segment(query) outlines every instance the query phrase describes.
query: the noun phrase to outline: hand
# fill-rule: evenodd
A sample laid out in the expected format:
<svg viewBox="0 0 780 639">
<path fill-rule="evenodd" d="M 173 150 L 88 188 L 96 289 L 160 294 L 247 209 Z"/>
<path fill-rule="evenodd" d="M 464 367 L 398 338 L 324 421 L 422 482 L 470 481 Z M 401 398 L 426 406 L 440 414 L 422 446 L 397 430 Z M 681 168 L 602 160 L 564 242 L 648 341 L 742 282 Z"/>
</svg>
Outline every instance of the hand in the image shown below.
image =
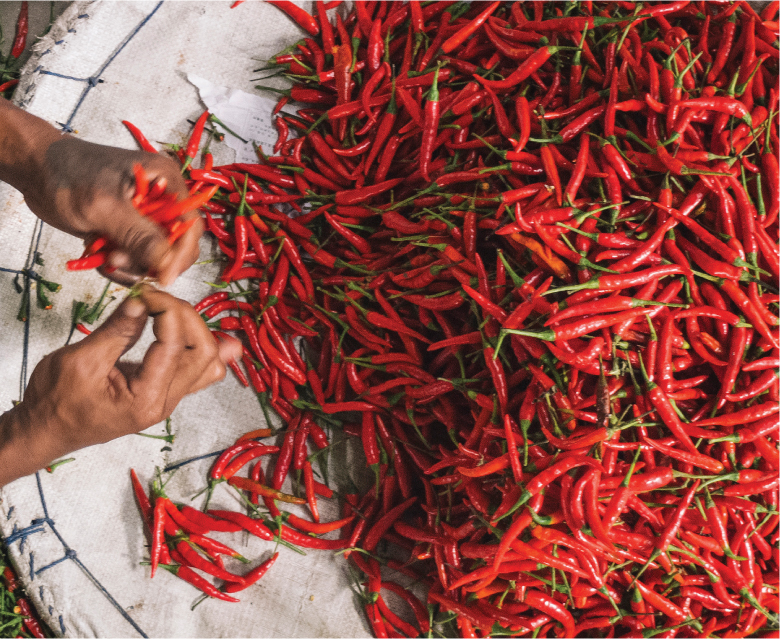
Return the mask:
<svg viewBox="0 0 780 639">
<path fill-rule="evenodd" d="M 154 222 L 141 216 L 131 203 L 135 182 L 132 169 L 135 163 L 142 164 L 151 181 L 165 177 L 168 191 L 176 193 L 180 198 L 188 195 L 185 183 L 175 162 L 164 156 L 138 151 L 132 151 L 90 143 L 70 136 L 62 136 L 51 143 L 45 151 L 36 180 L 29 182 L 29 188 L 23 189 L 27 204 L 35 214 L 48 224 L 88 242 L 98 236 L 106 237 L 118 248 L 111 253 L 104 275 L 121 284 L 131 285 L 150 272 L 156 273 L 160 283 L 166 287 L 197 260 L 199 252 L 198 242 L 203 232 L 203 224 L 196 210 L 183 217 L 199 219 L 173 246 L 169 246 L 164 233 Z"/>
<path fill-rule="evenodd" d="M 146 429 L 168 417 L 183 397 L 206 387 L 224 377 L 226 363 L 241 356 L 242 348 L 238 340 L 217 343 L 201 318 L 189 304 L 145 284 L 139 297 L 126 299 L 105 323 L 78 344 L 64 347 L 45 357 L 34 370 L 21 405 L 16 407 L 27 429 L 35 431 L 35 440 L 48 451 L 48 462 L 72 451 Z M 149 316 L 153 318 L 155 340 L 139 365 L 117 361 L 138 340 Z"/>
</svg>

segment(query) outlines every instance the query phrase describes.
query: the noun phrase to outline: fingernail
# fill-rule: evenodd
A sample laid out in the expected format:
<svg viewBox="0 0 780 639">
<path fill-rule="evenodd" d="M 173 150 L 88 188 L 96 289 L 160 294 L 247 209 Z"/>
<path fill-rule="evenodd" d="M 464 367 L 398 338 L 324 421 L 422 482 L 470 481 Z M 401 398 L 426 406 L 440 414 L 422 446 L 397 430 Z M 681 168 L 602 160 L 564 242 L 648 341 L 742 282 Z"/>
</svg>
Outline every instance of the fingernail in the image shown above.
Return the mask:
<svg viewBox="0 0 780 639">
<path fill-rule="evenodd" d="M 158 277 L 158 282 L 161 288 L 166 288 L 172 284 L 176 277 L 167 273 L 161 273 Z"/>
<path fill-rule="evenodd" d="M 143 302 L 136 297 L 126 299 L 124 306 L 124 313 L 127 317 L 134 318 L 138 318 L 142 316 L 146 313 L 146 308 Z"/>
<path fill-rule="evenodd" d="M 129 268 L 131 264 L 129 255 L 123 251 L 119 250 L 114 250 L 109 254 L 107 263 L 109 267 L 115 270 L 118 269 L 125 269 Z"/>
</svg>

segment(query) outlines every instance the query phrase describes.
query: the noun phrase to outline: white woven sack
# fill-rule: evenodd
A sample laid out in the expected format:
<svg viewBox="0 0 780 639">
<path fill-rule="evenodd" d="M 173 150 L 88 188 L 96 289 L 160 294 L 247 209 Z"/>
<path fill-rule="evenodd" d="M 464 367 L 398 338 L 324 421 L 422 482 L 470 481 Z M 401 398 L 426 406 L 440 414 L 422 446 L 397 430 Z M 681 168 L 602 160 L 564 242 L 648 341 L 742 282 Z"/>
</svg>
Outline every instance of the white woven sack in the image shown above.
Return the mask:
<svg viewBox="0 0 780 639">
<path fill-rule="evenodd" d="M 190 612 L 198 593 L 189 585 L 163 571 L 151 581 L 142 562 L 148 555 L 129 481 L 129 469 L 134 466 L 143 480 L 151 479 L 155 469 L 229 446 L 239 434 L 264 426 L 257 400 L 230 375 L 225 381 L 183 401 L 172 417 L 176 439 L 171 451 L 161 451 L 163 442 L 134 435 L 73 454 L 75 462 L 16 481 L 0 492 L 0 528 L 30 596 L 51 628 L 64 636 L 232 636 L 236 637 L 363 636 L 370 634 L 350 585 L 346 561 L 329 553 L 312 551 L 305 557 L 283 548 L 275 566 L 258 585 L 242 593 L 240 605 L 207 600 Z M 152 141 L 183 143 L 188 125 L 203 109 L 194 86 L 186 80 L 189 73 L 223 86 L 252 92 L 253 69 L 302 35 L 275 7 L 250 1 L 231 11 L 229 2 L 74 2 L 37 47 L 15 96 L 25 109 L 89 141 L 137 148 L 120 121 L 126 118 L 140 127 Z M 41 357 L 64 344 L 70 332 L 72 301 L 97 299 L 105 283 L 95 272 L 66 273 L 65 262 L 81 253 L 81 242 L 38 222 L 14 190 L 0 183 L 0 354 L 0 406 L 5 410 L 19 397 L 30 373 Z M 35 280 L 18 273 L 26 268 L 63 285 L 62 291 L 53 295 L 54 310 L 36 309 L 34 289 L 30 319 L 24 324 L 15 319 L 20 298 L 14 289 L 14 279 L 31 288 Z M 165 489 L 172 498 L 187 502 L 203 484 L 213 456 L 182 466 Z M 218 271 L 214 264 L 192 267 L 172 288 L 172 293 L 194 303 L 208 293 Z M 271 555 L 274 545 L 245 535 L 218 536 L 254 560 L 250 568 Z M 237 509 L 237 499 L 222 485 L 216 490 L 213 505 Z M 346 451 L 331 460 L 331 467 L 343 475 L 349 469 Z M 232 162 L 233 151 L 217 144 L 216 162 Z M 211 240 L 203 238 L 201 259 L 214 252 Z M 138 358 L 150 341 L 149 333 L 132 353 Z M 337 518 L 337 506 L 324 505 L 326 517 Z M 160 424 L 146 432 L 161 434 Z M 34 263 L 36 253 L 43 258 L 43 265 Z M 109 292 L 122 296 L 119 286 Z"/>
</svg>

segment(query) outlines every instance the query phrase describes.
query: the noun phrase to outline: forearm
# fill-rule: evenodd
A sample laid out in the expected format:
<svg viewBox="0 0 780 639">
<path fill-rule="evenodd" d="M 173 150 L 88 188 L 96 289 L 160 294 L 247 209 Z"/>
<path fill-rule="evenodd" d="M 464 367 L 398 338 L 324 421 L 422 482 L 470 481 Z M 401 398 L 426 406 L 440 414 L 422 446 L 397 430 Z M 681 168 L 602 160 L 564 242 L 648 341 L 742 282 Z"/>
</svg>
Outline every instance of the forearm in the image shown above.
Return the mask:
<svg viewBox="0 0 780 639">
<path fill-rule="evenodd" d="M 21 404 L 0 416 L 0 488 L 13 481 L 43 468 L 57 457 L 57 453 L 44 433 L 44 429 L 36 427 L 25 407 Z"/>
<path fill-rule="evenodd" d="M 63 135 L 45 121 L 14 106 L 0 97 L 0 179 L 26 194 L 34 186 L 42 169 L 46 151 L 52 143 Z"/>
</svg>

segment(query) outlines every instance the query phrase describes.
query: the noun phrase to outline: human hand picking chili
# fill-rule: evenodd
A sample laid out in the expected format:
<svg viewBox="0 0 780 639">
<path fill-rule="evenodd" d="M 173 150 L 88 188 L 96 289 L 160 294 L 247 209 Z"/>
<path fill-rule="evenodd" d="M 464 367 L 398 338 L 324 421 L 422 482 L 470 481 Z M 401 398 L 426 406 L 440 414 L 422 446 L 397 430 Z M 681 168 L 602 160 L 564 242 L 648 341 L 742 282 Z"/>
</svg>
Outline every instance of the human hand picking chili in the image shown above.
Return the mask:
<svg viewBox="0 0 780 639">
<path fill-rule="evenodd" d="M 142 285 L 138 296 L 129 296 L 102 325 L 79 343 L 61 348 L 43 359 L 34 370 L 22 402 L 0 417 L 0 486 L 44 467 L 53 460 L 73 451 L 145 429 L 168 417 L 181 399 L 223 378 L 226 364 L 240 356 L 242 348 L 236 340 L 215 341 L 197 312 L 187 303 L 149 285 Z M 156 340 L 147 351 L 141 363 L 124 362 L 119 359 L 137 342 L 150 316 Z"/>
<path fill-rule="evenodd" d="M 141 164 L 150 183 L 158 182 L 166 185 L 167 192 L 182 198 L 187 196 L 186 185 L 175 162 L 164 156 L 143 151 L 133 151 L 95 144 L 61 133 L 44 121 L 13 106 L 4 100 L 0 100 L 0 179 L 7 182 L 22 192 L 29 207 L 44 222 L 90 243 L 98 237 L 105 237 L 115 246 L 101 272 L 116 282 L 127 285 L 133 284 L 149 272 L 155 273 L 162 286 L 167 286 L 197 260 L 199 240 L 204 228 L 197 211 L 191 211 L 182 216 L 182 220 L 194 220 L 191 227 L 170 246 L 165 233 L 155 222 L 141 215 L 131 202 L 135 189 L 134 165 Z"/>
</svg>

